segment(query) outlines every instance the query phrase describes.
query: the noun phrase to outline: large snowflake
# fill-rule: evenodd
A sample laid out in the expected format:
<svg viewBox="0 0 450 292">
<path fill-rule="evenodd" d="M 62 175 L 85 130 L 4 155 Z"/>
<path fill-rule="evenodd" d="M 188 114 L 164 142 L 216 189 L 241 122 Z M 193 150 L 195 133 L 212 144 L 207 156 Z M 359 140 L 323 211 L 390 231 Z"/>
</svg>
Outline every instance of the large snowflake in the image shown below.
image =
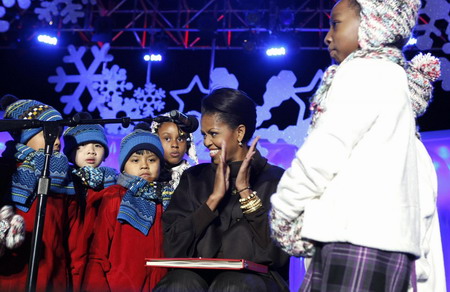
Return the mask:
<svg viewBox="0 0 450 292">
<path fill-rule="evenodd" d="M 165 102 L 163 100 L 166 95 L 165 91 L 161 88 L 156 88 L 156 84 L 148 83 L 143 88 L 139 88 L 135 89 L 133 95 L 136 99 L 139 106 L 141 116 L 148 117 L 155 117 L 155 111 L 159 112 L 163 110 L 165 106 Z"/>
<path fill-rule="evenodd" d="M 92 100 L 88 107 L 88 111 L 92 111 L 98 108 L 102 112 L 104 105 L 112 102 L 112 97 L 117 96 L 121 97 L 123 92 L 127 90 L 131 90 L 133 88 L 133 84 L 127 81 L 126 69 L 121 68 L 117 65 L 113 65 L 111 69 L 103 68 L 102 73 L 102 79 L 93 83 L 93 88 L 97 90 L 100 94 L 100 98 L 92 99 Z"/>
<path fill-rule="evenodd" d="M 34 11 L 38 16 L 39 20 L 45 20 L 48 22 L 52 21 L 53 16 L 61 16 L 64 24 L 70 23 L 76 24 L 79 18 L 83 18 L 85 14 L 83 10 L 83 4 L 96 4 L 96 0 L 82 0 L 82 4 L 78 4 L 73 2 L 73 0 L 54 0 L 52 1 L 41 1 L 41 7 L 37 7 Z"/>
<path fill-rule="evenodd" d="M 89 111 L 93 111 L 99 104 L 94 100 L 102 99 L 102 97 L 97 89 L 100 88 L 99 83 L 110 77 L 108 74 L 97 73 L 99 67 L 103 64 L 113 60 L 113 56 L 108 54 L 109 48 L 110 48 L 109 44 L 105 44 L 101 49 L 96 46 L 92 46 L 90 50 L 94 58 L 91 64 L 87 68 L 83 62 L 83 57 L 87 51 L 85 47 L 76 48 L 72 45 L 68 46 L 69 55 L 63 58 L 63 63 L 70 63 L 74 64 L 78 72 L 78 75 L 67 75 L 62 67 L 57 67 L 57 75 L 48 77 L 48 82 L 56 84 L 55 88 L 56 92 L 61 92 L 64 88 L 66 84 L 73 83 L 77 83 L 78 84 L 74 92 L 69 95 L 63 95 L 60 100 L 65 104 L 64 113 L 68 114 L 73 110 L 79 112 L 83 110 L 83 107 L 80 101 L 80 99 L 85 89 L 87 89 L 93 101 L 88 109 Z M 108 73 L 110 71 L 102 71 Z"/>
<path fill-rule="evenodd" d="M 448 41 L 442 47 L 445 53 L 450 54 L 450 42 L 448 39 L 450 36 L 450 24 L 448 20 L 450 13 L 450 3 L 446 0 L 428 0 L 427 2 L 421 11 L 421 14 L 428 16 L 429 20 L 427 23 L 417 25 L 416 31 L 424 33 L 417 38 L 417 47 L 421 50 L 428 50 L 432 48 L 434 42 L 432 36 L 433 34 Z M 441 80 L 443 81 L 442 86 L 443 90 L 450 91 L 450 71 L 448 59 L 441 58 L 442 70 Z M 447 21 L 447 26 L 446 30 L 447 38 L 443 37 L 441 31 L 437 26 L 439 21 Z"/>
</svg>

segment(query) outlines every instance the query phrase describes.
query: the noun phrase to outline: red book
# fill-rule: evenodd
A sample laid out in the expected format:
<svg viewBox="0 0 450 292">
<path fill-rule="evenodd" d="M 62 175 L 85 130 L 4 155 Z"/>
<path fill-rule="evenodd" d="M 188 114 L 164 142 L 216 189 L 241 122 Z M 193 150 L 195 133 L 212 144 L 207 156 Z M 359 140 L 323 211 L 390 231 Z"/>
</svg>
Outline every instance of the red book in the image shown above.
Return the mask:
<svg viewBox="0 0 450 292">
<path fill-rule="evenodd" d="M 243 259 L 233 259 L 211 258 L 145 258 L 146 262 L 145 266 L 150 267 L 180 268 L 203 269 L 221 269 L 240 270 L 245 269 L 255 271 L 255 272 L 266 273 L 268 272 L 268 268 L 266 265 L 254 263 L 254 262 Z"/>
</svg>

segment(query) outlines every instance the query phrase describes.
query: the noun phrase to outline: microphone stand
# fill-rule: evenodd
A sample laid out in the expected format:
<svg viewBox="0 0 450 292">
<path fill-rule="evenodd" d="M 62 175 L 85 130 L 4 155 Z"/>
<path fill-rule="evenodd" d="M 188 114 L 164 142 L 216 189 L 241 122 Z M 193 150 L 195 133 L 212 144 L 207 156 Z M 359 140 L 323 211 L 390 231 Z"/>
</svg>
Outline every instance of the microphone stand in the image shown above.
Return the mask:
<svg viewBox="0 0 450 292">
<path fill-rule="evenodd" d="M 30 128 L 38 128 L 42 127 L 45 140 L 44 156 L 45 156 L 42 174 L 38 181 L 37 192 L 37 205 L 35 218 L 34 231 L 32 237 L 31 253 L 29 260 L 27 283 L 27 292 L 34 292 L 36 288 L 38 272 L 38 267 L 41 254 L 42 238 L 43 233 L 47 202 L 49 189 L 51 184 L 50 171 L 50 159 L 53 152 L 53 145 L 59 135 L 61 126 L 75 126 L 81 124 L 98 124 L 121 123 L 124 128 L 128 127 L 131 122 L 137 122 L 141 121 L 151 123 L 154 118 L 132 119 L 128 117 L 117 119 L 96 119 L 82 120 L 75 118 L 68 120 L 49 121 L 29 120 L 0 120 L 0 131 L 17 131 Z"/>
</svg>

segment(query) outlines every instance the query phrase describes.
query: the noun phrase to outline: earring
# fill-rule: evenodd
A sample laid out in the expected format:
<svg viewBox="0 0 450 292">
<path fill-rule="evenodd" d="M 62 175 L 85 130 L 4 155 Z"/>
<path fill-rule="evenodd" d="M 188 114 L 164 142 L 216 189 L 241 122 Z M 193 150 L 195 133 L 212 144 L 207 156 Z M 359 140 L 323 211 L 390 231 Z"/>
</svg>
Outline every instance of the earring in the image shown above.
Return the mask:
<svg viewBox="0 0 450 292">
<path fill-rule="evenodd" d="M 243 146 L 242 142 L 238 140 L 238 144 L 241 148 Z"/>
</svg>

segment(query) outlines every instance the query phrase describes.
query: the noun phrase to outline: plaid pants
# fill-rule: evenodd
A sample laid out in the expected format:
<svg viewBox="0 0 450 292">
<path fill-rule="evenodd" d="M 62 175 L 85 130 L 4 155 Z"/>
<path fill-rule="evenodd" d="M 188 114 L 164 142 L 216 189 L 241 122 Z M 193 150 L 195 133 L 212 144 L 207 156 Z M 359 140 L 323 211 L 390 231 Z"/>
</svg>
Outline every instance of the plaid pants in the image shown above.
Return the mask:
<svg viewBox="0 0 450 292">
<path fill-rule="evenodd" d="M 414 262 L 413 258 L 410 254 L 383 251 L 376 249 L 353 245 L 348 243 L 327 243 L 318 245 L 316 251 L 300 289 L 301 292 L 309 291 L 316 292 L 396 292 L 407 291 L 412 266 Z"/>
</svg>

